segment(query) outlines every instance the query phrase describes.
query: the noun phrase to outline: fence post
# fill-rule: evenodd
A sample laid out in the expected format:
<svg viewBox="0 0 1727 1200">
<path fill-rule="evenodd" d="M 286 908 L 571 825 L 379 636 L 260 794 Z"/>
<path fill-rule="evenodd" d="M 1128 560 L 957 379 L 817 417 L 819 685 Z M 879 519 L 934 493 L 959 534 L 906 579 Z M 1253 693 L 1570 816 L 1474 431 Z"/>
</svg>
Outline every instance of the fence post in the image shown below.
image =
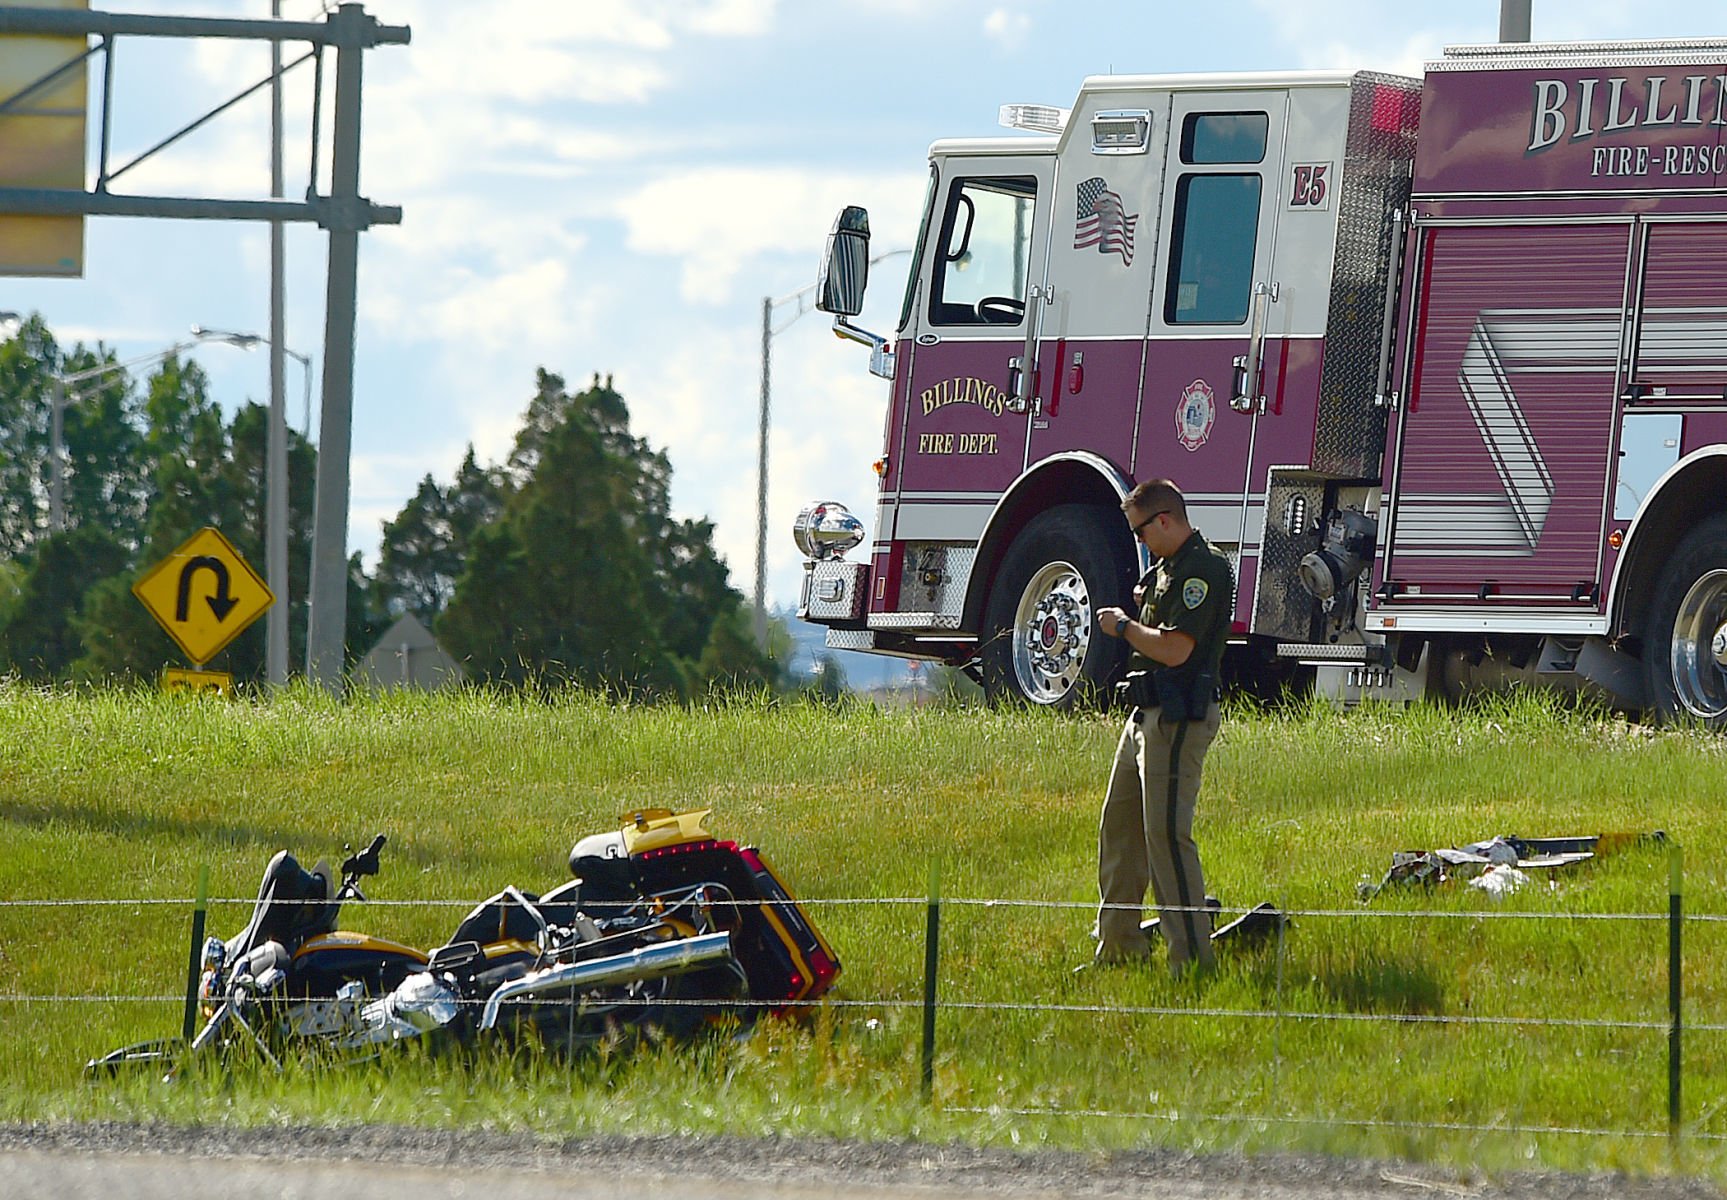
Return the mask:
<svg viewBox="0 0 1727 1200">
<path fill-rule="evenodd" d="M 189 1042 L 194 1035 L 197 1009 L 197 993 L 199 980 L 206 915 L 209 868 L 205 863 L 199 870 L 191 932 L 183 1022 L 183 1035 Z"/>
<path fill-rule="evenodd" d="M 933 1067 L 935 1038 L 940 909 L 939 890 L 940 882 L 938 858 L 931 866 L 929 898 L 927 908 L 921 1084 L 921 1095 L 925 1104 L 929 1103 L 933 1089 Z"/>
<path fill-rule="evenodd" d="M 1670 1022 L 1668 1069 L 1668 1110 L 1670 1139 L 1676 1146 L 1681 1128 L 1682 986 L 1682 850 L 1675 841 L 1669 848 L 1669 1000 Z"/>
</svg>

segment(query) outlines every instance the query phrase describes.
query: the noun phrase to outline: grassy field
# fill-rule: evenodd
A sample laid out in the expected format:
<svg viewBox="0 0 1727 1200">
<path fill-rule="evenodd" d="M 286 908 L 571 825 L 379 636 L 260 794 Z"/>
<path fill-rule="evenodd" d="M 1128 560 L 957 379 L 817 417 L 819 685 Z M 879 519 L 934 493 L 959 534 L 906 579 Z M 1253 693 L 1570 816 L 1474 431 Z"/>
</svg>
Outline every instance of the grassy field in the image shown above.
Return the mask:
<svg viewBox="0 0 1727 1200">
<path fill-rule="evenodd" d="M 1161 969 L 1070 973 L 1089 953 L 1097 807 L 1119 720 L 1039 714 L 742 704 L 702 709 L 611 707 L 581 696 L 547 703 L 483 695 L 332 701 L 297 691 L 268 704 L 1 687 L 0 702 L 0 1121 L 111 1119 L 250 1124 L 384 1122 L 534 1130 L 541 1133 L 719 1131 L 1083 1148 L 1299 1149 L 1482 1166 L 1678 1170 L 1727 1177 L 1727 1030 L 1693 1029 L 1685 1042 L 1684 1140 L 1676 1155 L 1667 1134 L 1667 851 L 1637 846 L 1494 901 L 1460 885 L 1388 892 L 1362 905 L 1356 884 L 1382 876 L 1394 852 L 1484 839 L 1664 830 L 1685 847 L 1687 1023 L 1726 1025 L 1727 912 L 1721 803 L 1727 794 L 1727 740 L 1698 731 L 1654 731 L 1528 699 L 1471 710 L 1231 712 L 1212 752 L 1197 827 L 1211 891 L 1234 909 L 1269 899 L 1298 914 L 1284 945 L 1226 951 L 1209 980 L 1172 982 Z M 832 1006 L 808 1029 L 772 1027 L 745 1041 L 565 1062 L 396 1060 L 373 1069 L 243 1073 L 229 1080 L 89 1085 L 79 1075 L 85 1058 L 177 1027 L 183 983 L 191 896 L 200 865 L 211 869 L 211 931 L 225 936 L 242 925 L 265 861 L 284 846 L 309 862 L 388 831 L 384 871 L 342 924 L 423 946 L 443 942 L 466 906 L 509 882 L 540 891 L 563 879 L 569 844 L 635 807 L 713 807 L 716 833 L 760 845 L 816 916 L 846 968 Z M 925 899 L 936 865 L 945 897 L 934 1102 L 918 1091 Z"/>
</svg>

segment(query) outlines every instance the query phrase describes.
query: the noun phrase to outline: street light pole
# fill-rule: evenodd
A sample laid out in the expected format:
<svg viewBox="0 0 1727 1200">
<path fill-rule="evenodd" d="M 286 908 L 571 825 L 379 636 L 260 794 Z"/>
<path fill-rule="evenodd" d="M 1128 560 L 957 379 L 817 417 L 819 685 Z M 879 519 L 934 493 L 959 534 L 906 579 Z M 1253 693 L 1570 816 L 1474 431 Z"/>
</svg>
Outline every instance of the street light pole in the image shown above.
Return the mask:
<svg viewBox="0 0 1727 1200">
<path fill-rule="evenodd" d="M 49 523 L 49 533 L 57 533 L 63 530 L 65 522 L 64 501 L 64 466 L 63 411 L 67 400 L 64 377 L 56 373 L 51 380 Z"/>
<path fill-rule="evenodd" d="M 266 619 L 266 670 L 268 682 L 275 687 L 286 683 L 288 673 L 290 577 L 288 559 L 288 474 L 285 408 L 283 399 L 282 354 L 294 357 L 301 365 L 305 381 L 308 436 L 310 431 L 310 357 L 284 347 L 279 338 L 266 339 L 255 333 L 218 330 L 194 324 L 190 330 L 197 341 L 216 341 L 249 350 L 263 343 L 271 348 L 271 399 L 266 471 L 266 579 L 272 591 L 282 602 L 271 606 Z M 272 327 L 279 324 L 280 313 L 272 312 Z"/>
</svg>

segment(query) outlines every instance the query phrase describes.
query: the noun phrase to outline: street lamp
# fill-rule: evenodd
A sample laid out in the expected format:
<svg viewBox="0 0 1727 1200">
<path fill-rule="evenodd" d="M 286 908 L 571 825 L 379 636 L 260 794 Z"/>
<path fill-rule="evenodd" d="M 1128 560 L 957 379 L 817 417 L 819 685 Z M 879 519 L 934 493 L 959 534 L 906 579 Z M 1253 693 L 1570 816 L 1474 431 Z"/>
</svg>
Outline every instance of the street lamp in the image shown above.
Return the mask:
<svg viewBox="0 0 1727 1200">
<path fill-rule="evenodd" d="M 758 437 L 757 531 L 753 604 L 755 634 L 758 645 L 765 647 L 767 643 L 767 619 L 765 606 L 768 468 L 768 447 L 771 400 L 771 339 L 815 308 L 808 301 L 820 284 L 812 283 L 779 297 L 764 297 L 762 303 L 760 395 Z M 795 302 L 798 310 L 776 327 L 773 323 L 774 309 Z M 884 252 L 869 259 L 871 266 L 888 258 L 912 253 L 908 247 Z"/>
<path fill-rule="evenodd" d="M 190 330 L 198 341 L 214 341 L 248 350 L 271 344 L 269 339 L 259 334 L 211 329 L 200 325 L 193 325 Z M 282 352 L 297 361 L 302 368 L 304 385 L 303 412 L 304 438 L 309 444 L 312 440 L 311 417 L 311 373 L 313 365 L 310 357 L 283 345 Z"/>
<path fill-rule="evenodd" d="M 290 589 L 288 562 L 288 476 L 285 415 L 280 396 L 280 369 L 278 364 L 272 370 L 272 393 L 266 461 L 266 579 L 279 600 L 266 614 L 266 678 L 272 686 L 286 684 L 288 667 L 288 597 Z M 310 439 L 311 358 L 254 333 L 219 330 L 193 325 L 190 332 L 200 341 L 216 341 L 249 350 L 266 344 L 300 362 L 305 382 L 306 427 Z"/>
</svg>

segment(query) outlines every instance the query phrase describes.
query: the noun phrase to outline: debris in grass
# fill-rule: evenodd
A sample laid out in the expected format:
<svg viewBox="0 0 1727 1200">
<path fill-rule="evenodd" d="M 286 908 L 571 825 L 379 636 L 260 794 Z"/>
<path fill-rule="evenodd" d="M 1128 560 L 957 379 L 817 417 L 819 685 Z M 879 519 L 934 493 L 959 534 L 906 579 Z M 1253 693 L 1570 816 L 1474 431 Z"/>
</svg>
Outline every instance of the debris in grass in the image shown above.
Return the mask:
<svg viewBox="0 0 1727 1200">
<path fill-rule="evenodd" d="M 1491 864 L 1480 874 L 1469 881 L 1468 886 L 1481 891 L 1493 899 L 1498 900 L 1518 890 L 1527 882 L 1529 877 L 1515 866 L 1504 863 Z"/>
<path fill-rule="evenodd" d="M 1665 833 L 1659 830 L 1649 833 L 1620 832 L 1589 836 L 1546 838 L 1497 837 L 1458 848 L 1394 852 L 1390 869 L 1377 884 L 1366 878 L 1357 886 L 1359 900 L 1370 901 L 1380 890 L 1394 884 L 1421 883 L 1431 886 L 1463 878 L 1497 899 L 1525 883 L 1530 870 L 1549 871 L 1587 861 L 1636 845 L 1665 842 Z M 1491 882 L 1481 882 L 1483 877 L 1498 870 L 1500 877 Z"/>
</svg>

